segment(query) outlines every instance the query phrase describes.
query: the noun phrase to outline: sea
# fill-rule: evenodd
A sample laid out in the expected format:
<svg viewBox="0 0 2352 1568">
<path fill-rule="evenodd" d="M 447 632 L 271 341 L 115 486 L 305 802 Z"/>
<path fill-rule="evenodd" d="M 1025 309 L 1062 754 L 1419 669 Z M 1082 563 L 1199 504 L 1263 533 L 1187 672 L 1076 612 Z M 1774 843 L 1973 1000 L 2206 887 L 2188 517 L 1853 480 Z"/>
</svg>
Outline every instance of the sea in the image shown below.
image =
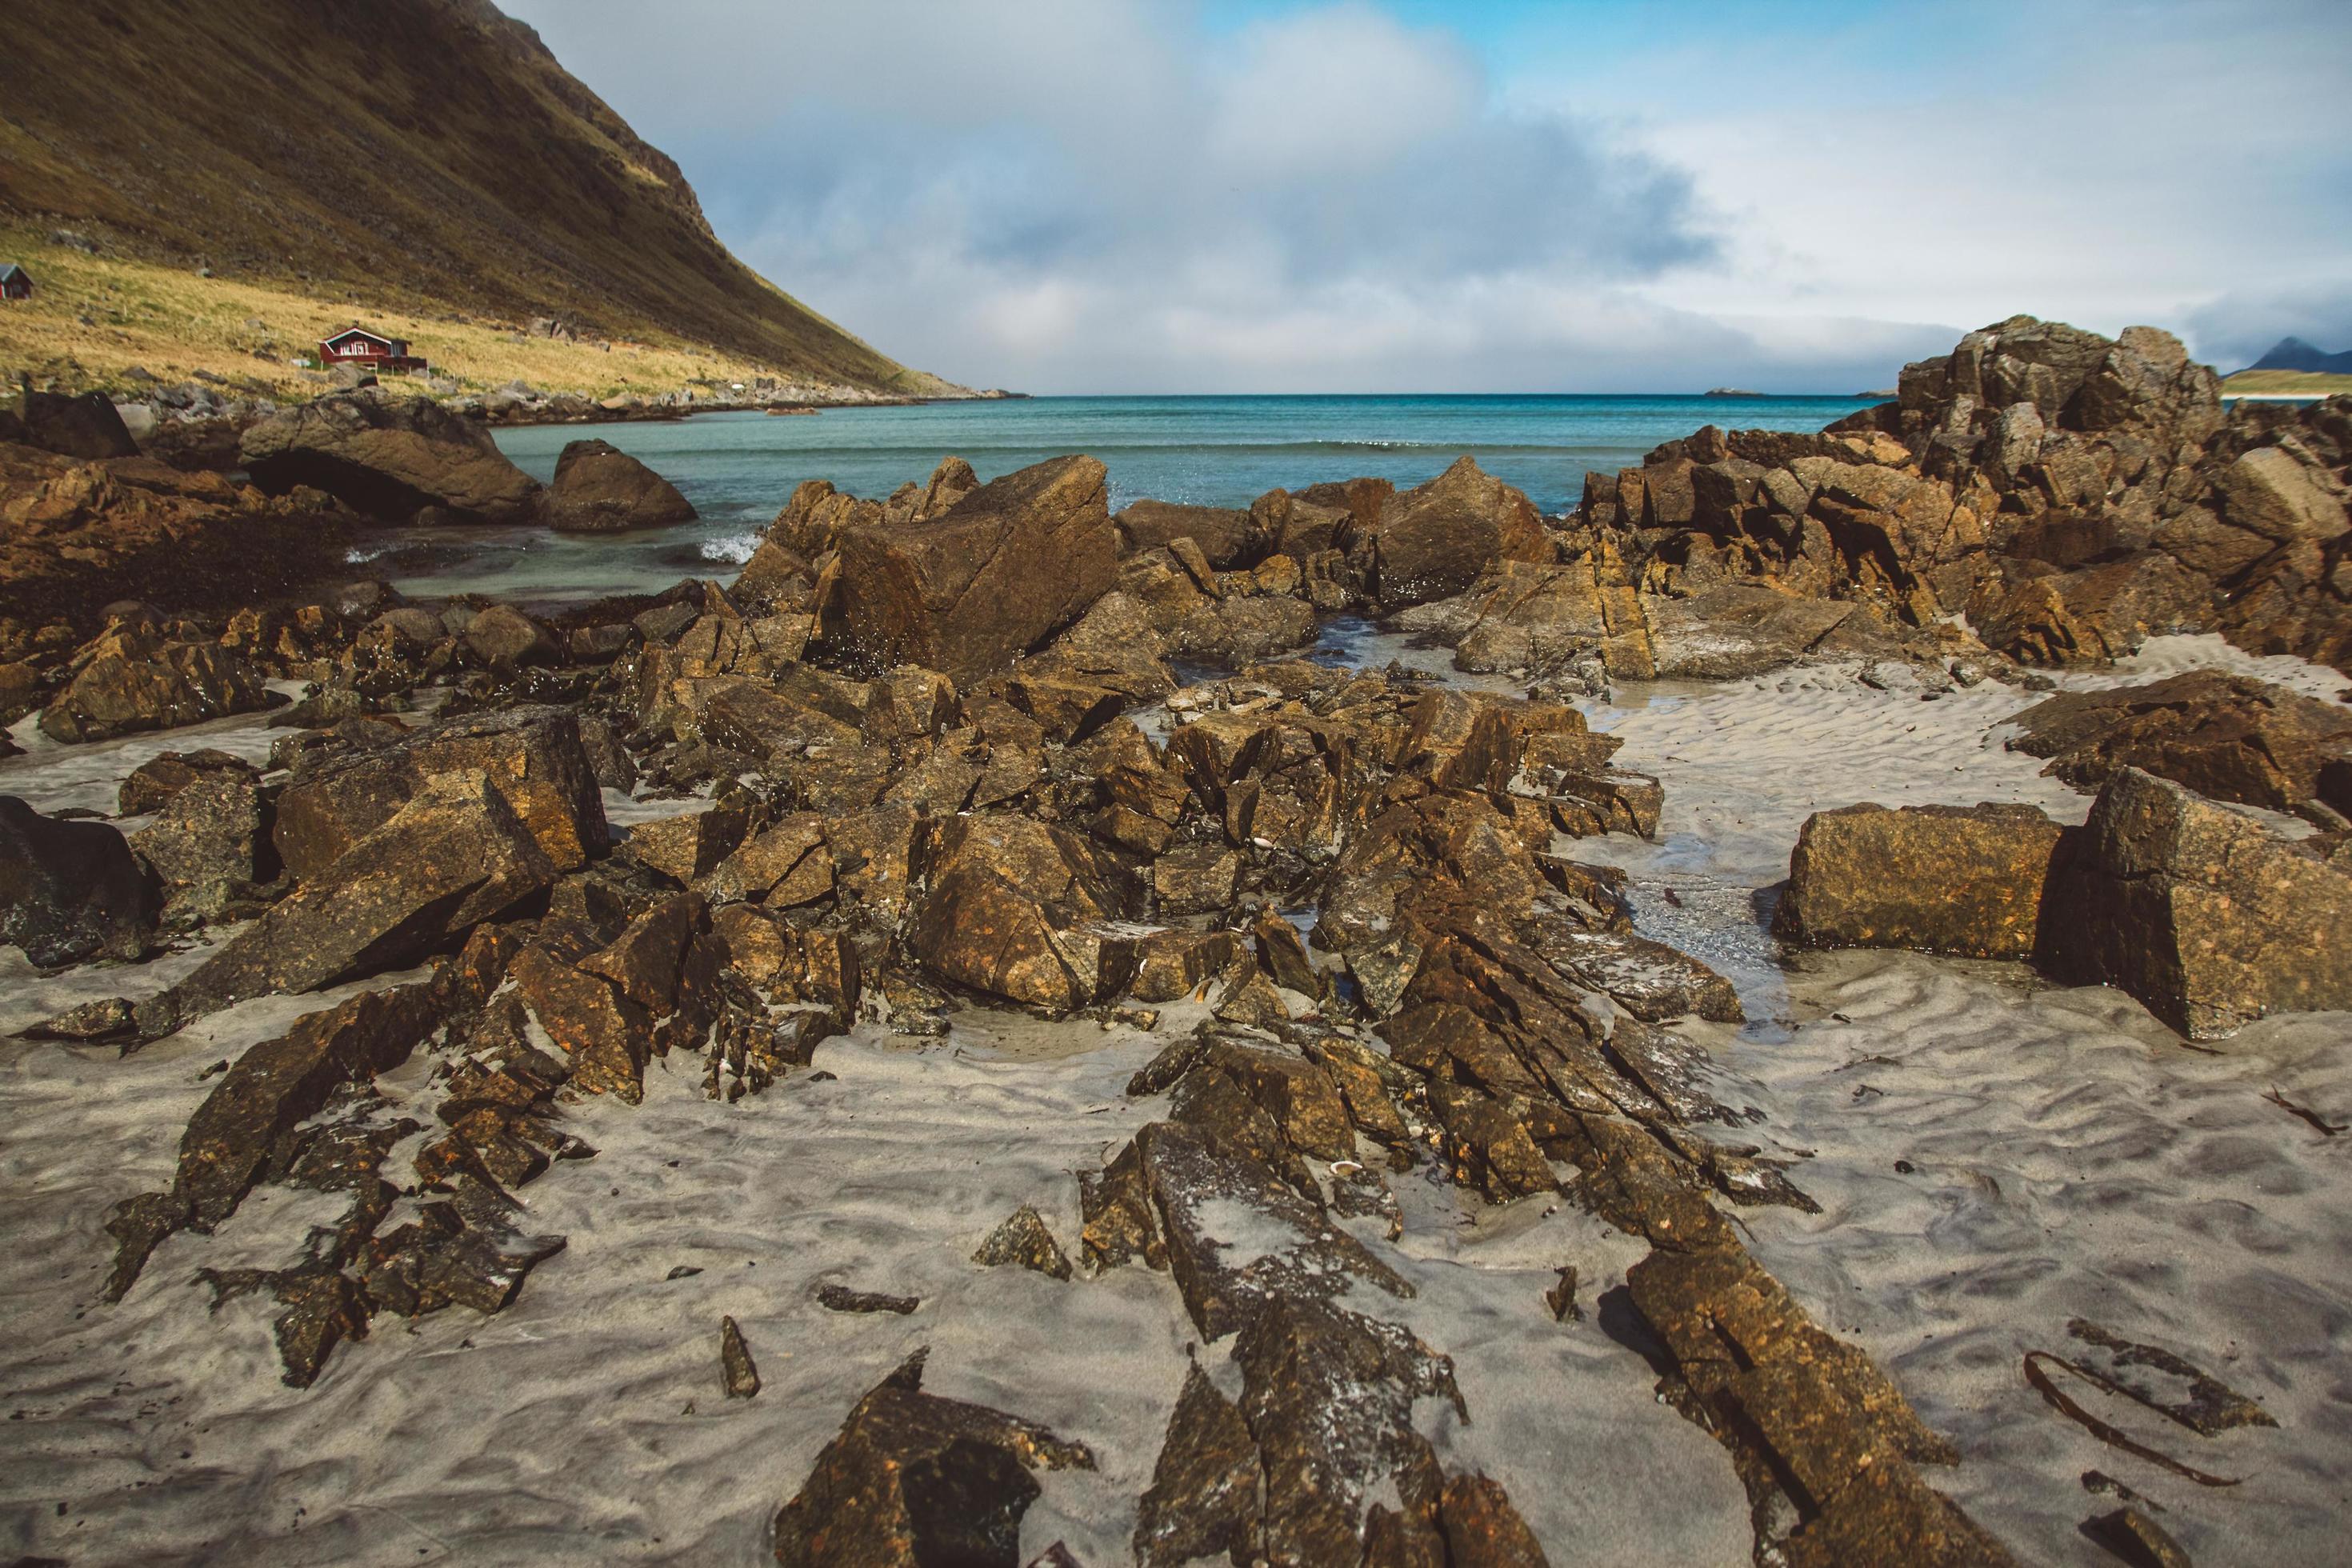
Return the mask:
<svg viewBox="0 0 2352 1568">
<path fill-rule="evenodd" d="M 1523 491 L 1547 514 L 1573 508 L 1587 471 L 1633 465 L 1653 447 L 1711 423 L 1729 427 L 1815 430 L 1869 404 L 1849 397 L 1643 395 L 1208 395 L 1029 398 L 829 410 L 800 416 L 730 411 L 669 422 L 527 427 L 498 431 L 497 443 L 523 469 L 548 481 L 567 442 L 596 436 L 641 460 L 676 485 L 701 513 L 698 522 L 664 531 L 582 538 L 530 528 L 409 529 L 353 551 L 353 563 L 415 597 L 475 593 L 531 605 L 659 591 L 685 577 L 730 577 L 799 482 L 819 478 L 851 494 L 878 498 L 927 476 L 945 455 L 963 457 L 984 480 L 1055 456 L 1086 452 L 1107 465 L 1113 510 L 1139 499 L 1242 507 L 1267 490 L 1358 477 L 1383 477 L 1406 489 L 1433 477 L 1464 454 Z"/>
</svg>

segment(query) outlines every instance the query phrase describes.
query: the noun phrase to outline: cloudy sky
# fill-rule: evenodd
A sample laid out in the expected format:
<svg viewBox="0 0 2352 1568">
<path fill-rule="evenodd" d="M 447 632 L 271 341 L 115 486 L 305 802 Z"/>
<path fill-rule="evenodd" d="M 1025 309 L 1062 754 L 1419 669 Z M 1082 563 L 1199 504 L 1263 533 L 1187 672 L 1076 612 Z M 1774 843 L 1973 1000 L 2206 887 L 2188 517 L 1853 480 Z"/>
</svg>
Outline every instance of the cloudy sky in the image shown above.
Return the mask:
<svg viewBox="0 0 2352 1568">
<path fill-rule="evenodd" d="M 1857 0 L 503 0 L 571 68 L 686 169 L 721 237 L 753 267 L 891 355 L 965 383 L 1047 392 L 1822 390 L 1886 385 L 1902 361 L 1947 349 L 1960 331 L 2022 311 L 2112 331 L 2141 321 L 2179 331 L 2201 356 L 2234 369 L 2284 333 L 2352 349 L 2352 0 L 1990 0 L 1869 4 Z"/>
</svg>

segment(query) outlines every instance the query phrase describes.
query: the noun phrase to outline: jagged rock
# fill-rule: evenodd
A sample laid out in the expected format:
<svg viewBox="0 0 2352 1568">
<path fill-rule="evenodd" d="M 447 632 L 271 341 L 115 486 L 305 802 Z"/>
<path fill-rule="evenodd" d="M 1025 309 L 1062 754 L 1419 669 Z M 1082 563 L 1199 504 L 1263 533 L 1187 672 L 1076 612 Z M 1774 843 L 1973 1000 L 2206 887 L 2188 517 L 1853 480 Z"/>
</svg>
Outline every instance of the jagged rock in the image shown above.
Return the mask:
<svg viewBox="0 0 2352 1568">
<path fill-rule="evenodd" d="M 1131 913 L 1132 895 L 1120 889 L 1121 878 L 1079 838 L 1057 827 L 1010 816 L 973 815 L 951 819 L 941 829 L 929 863 L 928 886 L 909 909 L 905 944 L 933 973 L 977 990 L 1062 1015 L 1115 994 L 1132 971 L 1133 955 L 1128 940 L 1105 926 Z"/>
<path fill-rule="evenodd" d="M 676 488 L 638 460 L 598 438 L 567 443 L 559 458 L 552 480 L 541 505 L 547 525 L 560 531 L 595 532 L 667 527 L 696 520 L 698 514 Z"/>
<path fill-rule="evenodd" d="M 2027 710 L 2013 721 L 2022 731 L 2009 746 L 2053 761 L 2045 772 L 2082 789 L 2096 789 L 2121 766 L 2136 766 L 2213 798 L 2291 811 L 2317 797 L 2339 811 L 2352 811 L 2352 793 L 2329 801 L 2321 783 L 2326 764 L 2352 755 L 2352 711 L 2247 678 L 2207 670 L 2191 672 L 2137 687 L 2061 694 Z"/>
<path fill-rule="evenodd" d="M 1483 572 L 1503 561 L 1544 562 L 1554 554 L 1536 510 L 1521 492 L 1481 471 L 1473 458 L 1465 456 L 1436 478 L 1412 490 L 1396 494 L 1382 507 L 1373 549 L 1375 589 L 1383 605 L 1406 605 L 1461 593 Z"/>
<path fill-rule="evenodd" d="M 2044 899 L 2042 963 L 2068 984 L 2113 984 L 2135 996 L 2167 1023 L 2195 1039 L 2220 1038 L 2267 1013 L 2352 1007 L 2352 878 L 2243 816 L 2204 800 L 2180 785 L 2127 766 L 2112 775 Z"/>
<path fill-rule="evenodd" d="M 932 519 L 897 527 L 852 527 L 841 536 L 840 619 L 844 646 L 880 668 L 908 662 L 942 672 L 959 683 L 999 668 L 1078 616 L 1112 585 L 1117 540 L 1105 508 L 1105 469 L 1090 458 L 1064 458 L 1024 468 L 974 490 Z"/>
<path fill-rule="evenodd" d="M 228 776 L 257 780 L 260 771 L 242 758 L 220 750 L 206 749 L 190 752 L 164 752 L 132 770 L 124 779 L 118 791 L 117 814 L 122 816 L 144 816 L 157 811 L 177 792 L 203 779 Z"/>
<path fill-rule="evenodd" d="M 1286 1293 L 1267 1302 L 1243 1328 L 1234 1353 L 1244 1374 L 1240 1410 L 1258 1447 L 1264 1475 L 1261 1550 L 1266 1561 L 1302 1563 L 1354 1562 L 1360 1554 L 1366 1506 L 1375 1493 L 1394 1485 L 1410 1494 L 1426 1484 L 1436 1465 L 1411 1417 L 1416 1398 L 1445 1398 L 1467 1417 L 1448 1362 L 1399 1324 L 1379 1321 L 1311 1296 Z"/>
<path fill-rule="evenodd" d="M 1221 1151 L 1199 1131 L 1177 1122 L 1159 1122 L 1138 1133 L 1141 1174 L 1167 1247 L 1168 1261 L 1194 1322 L 1205 1339 L 1213 1342 L 1244 1327 L 1270 1302 L 1343 1294 L 1354 1283 L 1368 1283 L 1400 1298 L 1412 1294 L 1411 1286 L 1260 1162 Z M 1244 1249 L 1221 1232 L 1239 1224 L 1249 1226 L 1249 1246 Z"/>
<path fill-rule="evenodd" d="M 134 959 L 146 952 L 154 931 L 156 903 L 149 880 L 121 832 L 103 824 L 54 819 L 38 814 L 19 798 L 0 795 L 0 942 L 18 946 L 31 963 L 46 969 L 102 957 Z"/>
<path fill-rule="evenodd" d="M 477 924 L 505 913 L 554 882 L 555 868 L 508 803 L 479 769 L 435 775 L 407 804 L 216 952 L 192 973 L 139 1011 L 142 1027 L 158 1034 L 253 995 L 305 992 L 401 966 L 455 943 Z"/>
<path fill-rule="evenodd" d="M 741 803 L 720 798 L 706 809 L 631 825 L 620 855 L 684 885 L 698 883 L 713 872 L 740 844 L 748 829 L 749 816 Z"/>
<path fill-rule="evenodd" d="M 1018 1568 L 1021 1519 L 1041 1490 L 1031 1470 L 1094 1469 L 1094 1457 L 1083 1445 L 1060 1439 L 1042 1427 L 991 1409 L 921 1393 L 924 1352 L 919 1352 L 864 1396 L 818 1458 L 810 1477 L 775 1518 L 775 1555 L 783 1568 L 813 1568 L 851 1563 L 882 1568 L 915 1568 L 950 1563 L 983 1568 Z"/>
<path fill-rule="evenodd" d="M 251 776 L 226 771 L 186 785 L 168 798 L 152 824 L 131 836 L 131 848 L 152 871 L 166 893 L 165 914 L 208 921 L 223 918 L 238 900 L 251 896 L 255 885 L 274 877 L 277 858 L 268 836 L 260 791 Z"/>
<path fill-rule="evenodd" d="M 299 485 L 325 491 L 361 511 L 387 521 L 406 521 L 424 507 L 437 506 L 465 517 L 497 522 L 528 521 L 539 504 L 541 488 L 499 452 L 486 427 L 423 397 L 400 400 L 356 393 L 331 395 L 278 414 L 247 428 L 241 438 L 240 454 L 256 484 L 271 494 L 284 494 Z"/>
<path fill-rule="evenodd" d="M 384 747 L 301 767 L 279 797 L 272 839 L 287 868 L 299 882 L 311 880 L 411 800 L 437 774 L 478 769 L 498 791 L 557 871 L 575 870 L 602 852 L 609 836 L 602 798 L 573 710 L 538 705 L 457 718 Z"/>
<path fill-rule="evenodd" d="M 1044 1221 L 1032 1205 L 1023 1205 L 988 1237 L 973 1255 L 972 1261 L 990 1268 L 1012 1263 L 1064 1281 L 1071 1278 L 1072 1266 Z"/>
<path fill-rule="evenodd" d="M 722 1317 L 720 1331 L 720 1353 L 723 1388 L 727 1397 L 749 1399 L 758 1395 L 761 1384 L 755 1364 L 735 1320 L 730 1316 Z"/>
<path fill-rule="evenodd" d="M 137 732 L 176 727 L 265 708 L 278 700 L 265 686 L 260 673 L 245 660 L 211 642 L 169 641 L 149 626 L 118 623 L 78 656 L 79 668 L 67 687 L 42 712 L 39 724 L 45 734 L 65 742 L 89 742 Z"/>
<path fill-rule="evenodd" d="M 1136 1560 L 1146 1568 L 1178 1568 L 1197 1559 L 1224 1556 L 1241 1563 L 1257 1558 L 1261 1468 L 1256 1445 L 1238 1409 L 1195 1363 L 1189 1367 L 1148 1489 L 1141 1499 L 1132 1545 Z"/>
<path fill-rule="evenodd" d="M 1791 857 L 1790 881 L 1775 912 L 1773 931 L 1783 939 L 1804 946 L 1891 946 L 1984 958 L 2027 958 L 2035 952 L 2045 895 L 2066 832 L 2036 808 L 2021 805 L 1887 807 L 1865 804 L 1813 815 L 1804 825 Z"/>
</svg>

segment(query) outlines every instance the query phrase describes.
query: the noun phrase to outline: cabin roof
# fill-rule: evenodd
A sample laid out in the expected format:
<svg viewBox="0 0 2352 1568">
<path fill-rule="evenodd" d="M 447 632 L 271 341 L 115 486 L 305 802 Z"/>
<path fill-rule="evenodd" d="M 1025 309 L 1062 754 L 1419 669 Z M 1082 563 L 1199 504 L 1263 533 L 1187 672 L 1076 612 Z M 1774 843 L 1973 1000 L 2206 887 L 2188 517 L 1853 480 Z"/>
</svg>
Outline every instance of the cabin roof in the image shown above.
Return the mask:
<svg viewBox="0 0 2352 1568">
<path fill-rule="evenodd" d="M 321 341 L 326 344 L 339 343 L 355 335 L 383 345 L 388 349 L 394 346 L 395 341 L 386 336 L 354 325 Z"/>
<path fill-rule="evenodd" d="M 14 263 L 0 265 L 0 285 L 20 278 L 26 281 L 31 281 L 30 275 L 18 265 Z"/>
</svg>

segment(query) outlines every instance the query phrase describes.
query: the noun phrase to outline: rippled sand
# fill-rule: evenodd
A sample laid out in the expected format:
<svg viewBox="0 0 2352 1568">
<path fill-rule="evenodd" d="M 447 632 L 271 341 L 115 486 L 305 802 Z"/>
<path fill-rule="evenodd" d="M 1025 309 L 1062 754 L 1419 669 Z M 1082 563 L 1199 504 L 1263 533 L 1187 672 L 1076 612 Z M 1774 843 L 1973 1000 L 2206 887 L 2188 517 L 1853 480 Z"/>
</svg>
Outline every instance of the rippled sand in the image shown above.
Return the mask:
<svg viewBox="0 0 2352 1568">
<path fill-rule="evenodd" d="M 11 1243 L 0 1252 L 0 1550 L 103 1563 L 757 1562 L 769 1519 L 860 1394 L 916 1344 L 933 1346 L 927 1387 L 1031 1416 L 1094 1447 L 1103 1468 L 1050 1478 L 1023 1531 L 1028 1553 L 1062 1538 L 1086 1563 L 1120 1563 L 1193 1336 L 1172 1286 L 1140 1268 L 1067 1283 L 967 1261 L 986 1231 L 1024 1201 L 1076 1246 L 1074 1179 L 1160 1109 L 1120 1092 L 1157 1038 L 982 1014 L 946 1041 L 917 1047 L 865 1030 L 819 1047 L 817 1068 L 731 1108 L 701 1100 L 695 1058 L 656 1068 L 641 1109 L 591 1100 L 567 1123 L 603 1152 L 525 1188 L 533 1226 L 571 1239 L 495 1319 L 455 1309 L 342 1348 L 310 1391 L 282 1386 L 263 1303 L 236 1300 L 207 1318 L 194 1269 L 284 1260 L 324 1214 L 310 1195 L 264 1185 L 216 1236 L 173 1237 L 121 1306 L 97 1305 L 110 1202 L 167 1183 L 180 1127 L 210 1087 L 199 1072 L 333 997 L 248 1003 L 137 1056 L 0 1040 L 0 1187 Z M 1804 816 L 1849 802 L 2023 800 L 2078 820 L 2088 802 L 2001 747 L 1999 724 L 2035 699 L 1990 684 L 1927 702 L 1822 668 L 1715 688 L 1629 689 L 1594 714 L 1669 791 L 1663 843 L 1583 840 L 1573 852 L 1630 868 L 1643 929 L 1707 957 L 1738 984 L 1754 1023 L 1692 1029 L 1718 1051 L 1722 1099 L 1765 1113 L 1748 1135 L 1800 1160 L 1793 1175 L 1825 1211 L 1739 1210 L 1757 1254 L 1823 1322 L 1867 1346 L 1965 1460 L 1937 1480 L 2030 1561 L 2107 1563 L 2075 1526 L 2115 1504 L 2077 1484 L 2094 1466 L 2153 1496 L 2200 1564 L 2340 1563 L 2352 1445 L 2352 1134 L 2331 1140 L 2263 1099 L 2265 1090 L 2352 1122 L 2352 1018 L 2325 1014 L 2264 1022 L 2210 1053 L 2186 1047 L 2118 992 L 2051 988 L 2021 967 L 1874 952 L 1812 955 L 1784 971 L 1761 925 Z M 1745 1502 L 1717 1447 L 1653 1398 L 1649 1368 L 1593 1318 L 1555 1326 L 1539 1300 L 1559 1264 L 1579 1267 L 1588 1313 L 1640 1250 L 1568 1206 L 1533 1200 L 1496 1211 L 1408 1176 L 1402 1242 L 1374 1242 L 1421 1289 L 1402 1315 L 1455 1361 L 1473 1421 L 1433 1416 L 1441 1458 L 1499 1478 L 1560 1563 L 1744 1564 L 1749 1545 Z M 2244 1485 L 2210 1491 L 2104 1446 L 2044 1406 L 2018 1368 L 2078 1315 L 2187 1356 L 2265 1404 L 2282 1426 L 2206 1439 L 2085 1388 L 2081 1398 L 2137 1437 Z M 212 744 L 264 755 L 269 732 L 247 721 L 0 763 L 0 785 L 47 808 L 109 804 L 119 773 L 154 751 Z M 0 953 L 0 1031 L 95 994 L 157 989 L 199 955 L 43 979 Z M 748 1405 L 719 1396 L 719 1316 L 740 1322 L 766 1385 Z M 912 1317 L 838 1315 L 810 1299 L 827 1281 L 922 1296 Z M 2164 639 L 2124 679 L 2204 662 L 2249 663 L 2210 639 Z M 429 1107 L 422 1058 L 383 1085 Z M 1383 664 L 1395 648 L 1356 634 L 1343 653 Z M 2294 684 L 2332 694 L 2337 679 L 2295 666 Z"/>
</svg>

